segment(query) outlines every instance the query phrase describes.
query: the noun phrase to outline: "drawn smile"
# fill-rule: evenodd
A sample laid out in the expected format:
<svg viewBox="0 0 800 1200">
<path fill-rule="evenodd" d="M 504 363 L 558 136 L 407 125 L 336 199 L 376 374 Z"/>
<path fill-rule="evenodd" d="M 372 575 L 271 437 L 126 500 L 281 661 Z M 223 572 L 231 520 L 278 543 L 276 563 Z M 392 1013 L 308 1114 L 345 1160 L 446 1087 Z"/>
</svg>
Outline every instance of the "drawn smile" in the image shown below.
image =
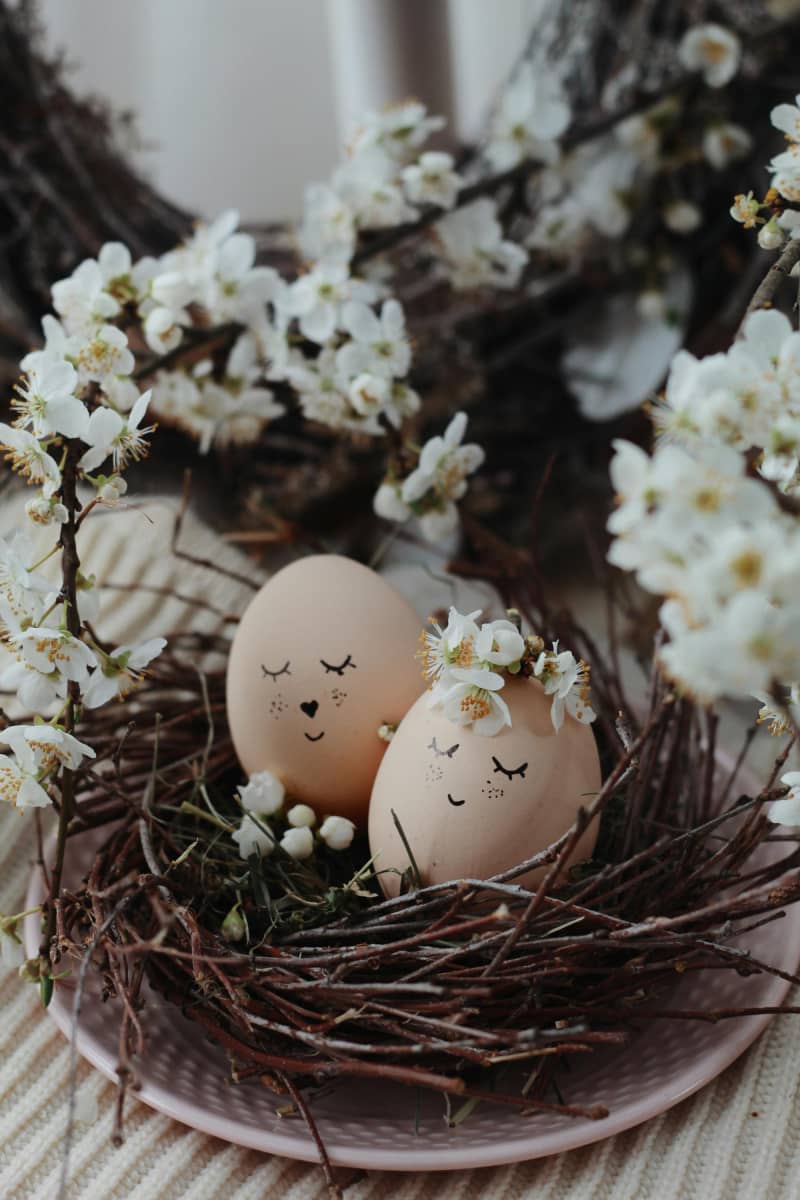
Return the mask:
<svg viewBox="0 0 800 1200">
<path fill-rule="evenodd" d="M 462 806 L 466 802 L 463 800 L 454 800 L 451 794 L 448 793 L 447 797 L 450 804 L 456 807 Z"/>
<path fill-rule="evenodd" d="M 306 732 L 304 733 L 304 737 L 311 742 L 317 742 L 325 736 L 325 732 L 323 731 L 316 735 L 313 736 Z"/>
</svg>

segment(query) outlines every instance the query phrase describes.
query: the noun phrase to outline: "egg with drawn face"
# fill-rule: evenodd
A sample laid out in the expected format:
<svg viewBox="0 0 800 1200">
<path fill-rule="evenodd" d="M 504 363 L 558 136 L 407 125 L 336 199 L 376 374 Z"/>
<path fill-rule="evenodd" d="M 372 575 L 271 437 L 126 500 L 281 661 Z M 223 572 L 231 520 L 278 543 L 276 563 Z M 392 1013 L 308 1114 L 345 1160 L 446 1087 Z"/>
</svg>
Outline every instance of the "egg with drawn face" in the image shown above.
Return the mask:
<svg viewBox="0 0 800 1200">
<path fill-rule="evenodd" d="M 518 864 L 550 845 L 572 826 L 579 807 L 589 804 L 600 787 L 601 775 L 597 747 L 591 728 L 568 715 L 557 734 L 550 719 L 551 699 L 536 680 L 512 679 L 502 688 L 513 722 L 491 737 L 450 721 L 439 708 L 430 708 L 427 694 L 418 699 L 401 723 L 380 766 L 372 792 L 369 815 L 369 844 L 385 895 L 396 895 L 410 860 L 391 813 L 395 812 L 425 885 L 464 878 L 489 878 Z M 578 861 L 590 856 L 597 837 L 594 823 L 581 838 L 570 861 Z M 516 881 L 527 885 L 534 883 L 543 873 L 541 868 Z"/>
<path fill-rule="evenodd" d="M 291 796 L 314 807 L 319 814 L 332 813 L 365 823 L 371 787 L 387 744 L 377 735 L 381 724 L 399 722 L 425 687 L 414 657 L 419 633 L 419 618 L 403 598 L 373 571 L 346 557 L 316 554 L 302 559 L 277 572 L 256 595 L 242 617 L 231 646 L 227 675 L 227 710 L 231 736 L 241 765 L 248 774 L 267 769 L 278 776 Z"/>
</svg>

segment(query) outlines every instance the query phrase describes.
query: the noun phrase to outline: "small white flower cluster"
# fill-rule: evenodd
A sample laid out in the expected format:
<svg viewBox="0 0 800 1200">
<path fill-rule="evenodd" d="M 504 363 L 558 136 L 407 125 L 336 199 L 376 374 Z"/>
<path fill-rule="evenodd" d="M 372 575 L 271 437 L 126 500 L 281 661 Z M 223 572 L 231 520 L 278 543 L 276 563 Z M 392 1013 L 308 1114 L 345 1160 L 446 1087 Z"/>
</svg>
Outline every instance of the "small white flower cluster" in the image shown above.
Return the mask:
<svg viewBox="0 0 800 1200">
<path fill-rule="evenodd" d="M 239 827 L 232 835 L 242 859 L 246 860 L 253 856 L 264 858 L 272 854 L 277 845 L 294 860 L 301 861 L 311 858 L 315 849 L 315 827 L 317 820 L 314 810 L 305 804 L 295 804 L 284 814 L 285 790 L 281 781 L 270 771 L 262 771 L 251 776 L 246 784 L 238 789 L 238 799 L 244 812 Z M 342 851 L 352 844 L 356 826 L 349 819 L 337 816 L 327 816 L 316 832 L 320 840 L 331 850 Z M 279 838 L 270 823 L 270 818 L 283 818 L 288 826 Z"/>
<path fill-rule="evenodd" d="M 302 251 L 313 264 L 346 268 L 355 255 L 360 233 L 386 229 L 418 219 L 423 208 L 438 207 L 446 214 L 432 226 L 441 266 L 454 289 L 514 288 L 529 257 L 523 248 L 504 238 L 495 201 L 484 196 L 451 212 L 465 183 L 449 153 L 420 150 L 430 135 L 444 127 L 444 118 L 428 115 L 426 107 L 413 99 L 380 113 L 370 113 L 348 147 L 348 158 L 338 166 L 327 183 L 311 185 L 306 191 L 304 214 L 298 237 Z M 487 160 L 496 169 L 535 155 L 536 131 L 553 131 L 564 127 L 558 98 L 551 83 L 531 83 L 525 66 L 496 115 L 494 132 L 486 149 Z"/>
<path fill-rule="evenodd" d="M 800 203 L 800 96 L 797 95 L 795 105 L 785 103 L 777 106 L 771 112 L 771 123 L 785 134 L 788 145 L 786 150 L 772 159 L 769 165 L 769 170 L 773 177 L 773 185 L 782 197 L 792 203 Z"/>
<path fill-rule="evenodd" d="M 712 354 L 699 360 L 687 351 L 679 351 L 671 365 L 664 398 L 653 410 L 654 424 L 661 438 L 690 446 L 700 440 L 707 444 L 725 444 L 743 452 L 754 450 L 761 452 L 756 465 L 763 476 L 787 492 L 796 492 L 800 486 L 800 333 L 794 331 L 788 318 L 776 310 L 760 310 L 748 315 L 740 337 L 727 352 Z"/>
<path fill-rule="evenodd" d="M 565 711 L 583 723 L 590 723 L 595 716 L 589 703 L 589 673 L 587 664 L 577 661 L 569 651 L 559 651 L 557 642 L 549 651 L 544 649 L 540 639 L 525 640 L 514 623 L 505 619 L 479 624 L 480 610 L 464 615 L 451 606 L 446 629 L 432 622 L 434 632 L 422 632 L 419 656 L 424 674 L 431 684 L 430 707 L 441 707 L 449 719 L 459 725 L 469 725 L 480 735 L 493 736 L 512 723 L 508 706 L 500 694 L 508 675 L 519 675 L 525 659 L 530 661 L 532 674 L 543 686 L 546 695 L 552 695 L 551 718 L 556 733 L 562 727 Z"/>
<path fill-rule="evenodd" d="M 25 711 L 52 717 L 48 724 L 13 726 L 2 731 L 0 739 L 13 753 L 0 756 L 0 798 L 21 808 L 43 806 L 49 799 L 43 784 L 62 769 L 74 770 L 95 752 L 58 724 L 70 697 L 91 708 L 128 693 L 141 679 L 143 670 L 167 643 L 157 637 L 137 646 L 123 645 L 110 652 L 99 644 L 85 621 L 95 622 L 99 608 L 93 578 L 78 571 L 76 581 L 78 614 L 68 612 L 69 598 L 55 590 L 38 568 L 60 550 L 59 528 L 71 521 L 71 537 L 95 504 L 114 505 L 127 490 L 122 472 L 130 461 L 144 457 L 151 427 L 143 426 L 151 393 L 140 394 L 132 377 L 134 361 L 125 333 L 111 322 L 131 296 L 131 258 L 124 246 L 111 242 L 102 248 L 96 260 L 86 260 L 69 278 L 53 285 L 53 303 L 61 319 L 44 317 L 45 348 L 28 354 L 22 363 L 24 374 L 12 402 L 16 417 L 13 425 L 0 424 L 0 443 L 12 467 L 37 490 L 25 507 L 29 518 L 38 525 L 55 526 L 53 546 L 37 560 L 30 540 L 20 531 L 10 540 L 0 539 L 0 635 L 16 661 L 0 675 L 0 692 L 14 693 Z M 68 461 L 73 477 L 72 494 L 78 484 L 92 488 L 91 499 L 71 497 L 72 513 L 65 502 L 65 473 Z"/>
<path fill-rule="evenodd" d="M 561 259 L 579 258 L 597 237 L 622 242 L 636 212 L 641 211 L 644 202 L 659 207 L 664 226 L 671 232 L 686 237 L 701 228 L 703 212 L 694 201 L 679 193 L 675 154 L 668 135 L 677 127 L 686 138 L 686 120 L 680 101 L 672 96 L 618 122 L 605 136 L 595 138 L 562 155 L 547 141 L 538 149 L 538 157 L 548 165 L 529 186 L 529 205 L 534 218 L 524 240 L 527 248 Z M 738 70 L 741 54 L 739 38 L 732 32 L 714 23 L 688 28 L 678 47 L 678 60 L 686 70 L 698 73 L 707 87 L 715 90 L 730 81 Z M 696 153 L 718 171 L 750 152 L 752 140 L 746 129 L 715 114 L 707 118 L 697 136 Z M 554 103 L 547 108 L 556 129 L 569 123 L 568 108 L 555 80 L 549 81 Z M 517 127 L 517 137 L 527 144 L 524 126 Z M 661 177 L 669 178 L 669 187 L 659 189 Z M 522 106 L 512 94 L 512 112 Z M 529 104 L 535 79 L 528 83 Z M 661 204 L 659 191 L 671 197 Z M 529 153 L 537 156 L 532 144 Z"/>
<path fill-rule="evenodd" d="M 762 203 L 756 199 L 752 191 L 737 195 L 730 210 L 731 217 L 747 229 L 759 227 L 758 242 L 763 249 L 772 250 L 781 248 L 788 238 L 800 238 L 800 212 L 793 208 L 784 208 L 782 203 L 796 204 L 800 202 L 800 94 L 794 105 L 783 103 L 772 109 L 771 118 L 773 126 L 784 133 L 789 147 L 770 161 L 768 168 L 772 176 L 772 190 Z M 781 202 L 777 207 L 771 202 L 776 194 Z"/>
<path fill-rule="evenodd" d="M 321 422 L 333 428 L 377 436 L 386 435 L 386 423 L 395 428 L 420 408 L 419 396 L 404 381 L 411 364 L 411 349 L 405 328 L 405 317 L 401 304 L 393 298 L 385 299 L 378 313 L 370 306 L 377 296 L 377 289 L 364 281 L 351 278 L 346 265 L 320 262 L 289 287 L 288 311 L 298 319 L 300 334 L 320 348 L 313 356 L 294 348 L 288 355 L 284 375 L 295 391 L 305 418 Z"/>
<path fill-rule="evenodd" d="M 322 260 L 290 284 L 272 268 L 255 266 L 256 244 L 252 236 L 237 231 L 238 213 L 229 210 L 210 224 L 198 224 L 191 238 L 158 259 L 146 258 L 134 263 L 123 245 L 105 246 L 98 259 L 82 263 L 70 278 L 54 285 L 54 303 L 66 327 L 49 317 L 45 322 L 47 367 L 59 366 L 38 380 L 32 397 L 21 391 L 18 407 L 38 410 L 44 404 L 65 433 L 73 437 L 79 411 L 62 400 L 77 368 L 80 382 L 99 381 L 121 413 L 133 407 L 127 426 L 134 430 L 142 416 L 130 376 L 135 364 L 123 330 L 107 322 L 94 329 L 88 346 L 84 334 L 93 321 L 112 321 L 123 315 L 141 322 L 143 337 L 159 359 L 144 365 L 152 377 L 152 412 L 196 438 L 203 454 L 212 447 L 252 443 L 269 422 L 286 412 L 268 383 L 291 385 L 306 416 L 335 428 L 382 436 L 385 432 L 384 420 L 397 427 L 419 407 L 419 399 L 405 381 L 412 359 L 401 305 L 387 298 L 378 314 L 372 307 L 381 293 L 377 286 L 352 277 L 346 262 Z M 220 330 L 220 346 L 230 345 L 221 362 L 207 355 L 187 366 L 172 365 L 170 358 L 184 346 L 191 351 L 190 335 L 199 336 L 213 349 L 216 329 Z M 32 368 L 42 355 L 31 355 L 24 365 Z"/>
<path fill-rule="evenodd" d="M 663 671 L 683 690 L 705 703 L 725 694 L 771 694 L 776 683 L 800 679 L 800 535 L 795 518 L 783 513 L 765 483 L 746 476 L 745 458 L 731 447 L 697 440 L 688 446 L 662 442 L 650 456 L 632 443 L 617 441 L 610 471 L 619 504 L 607 525 L 615 536 L 607 557 L 617 566 L 634 572 L 644 589 L 665 597 L 659 619 L 670 640 L 659 652 Z"/>
<path fill-rule="evenodd" d="M 124 314 L 141 322 L 142 335 L 153 354 L 163 357 L 179 349 L 192 329 L 208 330 L 231 323 L 242 330 L 221 369 L 214 372 L 211 358 L 195 363 L 190 371 L 154 371 L 152 387 L 152 411 L 196 436 L 205 450 L 209 445 L 252 440 L 269 420 L 284 413 L 283 406 L 276 403 L 264 379 L 286 356 L 285 319 L 280 310 L 287 286 L 273 269 L 255 266 L 256 245 L 253 237 L 237 231 L 238 214 L 231 209 L 209 224 L 198 224 L 191 238 L 159 258 L 145 257 L 134 263 L 126 247 L 115 243 L 104 247 L 96 261 L 88 260 L 53 288 L 54 305 L 69 334 L 82 333 L 96 320 L 112 321 Z M 46 350 L 59 350 L 89 379 L 111 379 L 110 399 L 122 413 L 133 406 L 137 394 L 128 378 L 135 364 L 123 331 L 113 324 L 102 324 L 93 341 L 77 354 L 72 340 L 55 321 L 45 325 Z"/>
<path fill-rule="evenodd" d="M 377 515 L 387 520 L 403 523 L 414 517 L 418 518 L 420 532 L 427 541 L 434 543 L 443 541 L 457 529 L 459 520 L 456 504 L 466 493 L 468 477 L 480 467 L 485 457 L 483 449 L 475 443 L 462 444 L 467 424 L 467 415 L 460 411 L 452 418 L 443 435 L 430 438 L 421 449 L 416 468 L 402 480 L 392 475 L 381 484 L 374 498 L 374 509 Z"/>
<path fill-rule="evenodd" d="M 301 248 L 308 259 L 348 263 L 354 255 L 359 232 L 388 228 L 414 219 L 419 215 L 418 204 L 435 205 L 445 210 L 454 204 L 461 182 L 450 154 L 419 151 L 431 134 L 445 126 L 444 118 L 430 115 L 423 104 L 410 100 L 379 113 L 369 113 L 348 146 L 348 158 L 337 167 L 327 183 L 310 185 L 306 191 L 303 221 L 299 233 Z"/>
</svg>

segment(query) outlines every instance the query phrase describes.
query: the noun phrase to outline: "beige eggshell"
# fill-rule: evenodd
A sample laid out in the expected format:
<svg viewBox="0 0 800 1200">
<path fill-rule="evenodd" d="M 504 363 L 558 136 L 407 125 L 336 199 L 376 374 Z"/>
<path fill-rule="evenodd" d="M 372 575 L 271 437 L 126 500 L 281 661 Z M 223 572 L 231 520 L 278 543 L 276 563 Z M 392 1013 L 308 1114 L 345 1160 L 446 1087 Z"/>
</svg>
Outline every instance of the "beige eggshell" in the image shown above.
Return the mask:
<svg viewBox="0 0 800 1200">
<path fill-rule="evenodd" d="M 491 738 L 452 723 L 440 709 L 430 709 L 427 694 L 419 698 L 400 725 L 378 770 L 371 798 L 369 816 L 370 849 L 379 871 L 408 868 L 409 859 L 391 815 L 396 812 L 425 885 L 463 878 L 487 878 L 512 867 L 550 845 L 572 825 L 579 807 L 590 803 L 601 783 L 600 763 L 592 729 L 567 716 L 557 735 L 550 717 L 551 699 L 536 680 L 518 679 L 507 682 L 502 692 L 510 710 L 513 724 Z M 578 843 L 571 862 L 590 856 L 598 833 L 593 823 Z M 379 875 L 386 896 L 396 895 L 401 883 L 398 873 Z M 495 760 L 511 772 L 527 762 L 525 773 L 509 779 L 496 766 Z M 543 874 L 542 868 L 517 881 L 529 886 Z"/>
<path fill-rule="evenodd" d="M 425 687 L 415 656 L 421 621 L 404 599 L 373 571 L 348 558 L 331 554 L 305 557 L 276 573 L 253 598 L 242 618 L 232 642 L 227 673 L 227 705 L 229 725 L 236 753 L 247 774 L 269 769 L 281 779 L 290 795 L 324 813 L 340 815 L 365 823 L 371 787 L 387 744 L 376 733 L 383 723 L 398 723 Z"/>
</svg>

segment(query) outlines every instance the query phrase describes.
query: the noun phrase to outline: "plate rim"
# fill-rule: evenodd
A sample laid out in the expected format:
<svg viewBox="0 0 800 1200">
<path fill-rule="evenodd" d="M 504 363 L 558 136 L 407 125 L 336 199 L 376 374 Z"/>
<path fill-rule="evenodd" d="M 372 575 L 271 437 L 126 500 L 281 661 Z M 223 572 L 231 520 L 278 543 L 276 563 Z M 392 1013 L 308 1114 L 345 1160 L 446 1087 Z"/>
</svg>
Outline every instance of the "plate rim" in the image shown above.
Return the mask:
<svg viewBox="0 0 800 1200">
<path fill-rule="evenodd" d="M 777 1013 L 732 1018 L 712 1027 L 720 1035 L 717 1043 L 700 1057 L 701 1068 L 695 1075 L 690 1057 L 684 1070 L 668 1094 L 656 1089 L 647 1097 L 628 1100 L 616 1105 L 606 1118 L 595 1121 L 584 1118 L 566 1118 L 563 1130 L 545 1135 L 524 1134 L 522 1125 L 519 1138 L 504 1132 L 496 1146 L 484 1143 L 471 1146 L 454 1130 L 454 1146 L 426 1149 L 421 1138 L 420 1148 L 396 1150 L 342 1145 L 329 1135 L 325 1137 L 325 1150 L 333 1166 L 393 1172 L 471 1170 L 545 1158 L 606 1140 L 650 1120 L 689 1098 L 725 1071 L 757 1040 Z M 186 1127 L 248 1149 L 311 1163 L 320 1163 L 319 1151 L 303 1122 L 289 1135 L 242 1125 L 233 1119 L 211 1113 L 201 1105 L 182 1099 L 176 1103 L 168 1090 L 144 1079 L 133 1097 Z M 117 1082 L 116 1063 L 95 1038 L 78 1027 L 77 1052 L 112 1082 Z M 793 940 L 800 941 L 800 902 L 788 907 L 781 923 L 787 955 L 779 964 L 782 970 L 796 972 L 800 966 L 800 948 L 795 956 L 789 953 Z M 71 989 L 57 982 L 46 1013 L 69 1042 L 71 1026 Z M 760 1004 L 772 1006 L 780 1004 L 791 988 L 790 981 L 772 975 Z M 40 924 L 35 910 L 24 919 L 24 938 L 27 955 L 38 956 Z M 35 864 L 28 886 L 25 909 L 37 909 L 43 898 L 41 872 Z M 641 1036 L 648 1036 L 652 1022 Z"/>
</svg>

